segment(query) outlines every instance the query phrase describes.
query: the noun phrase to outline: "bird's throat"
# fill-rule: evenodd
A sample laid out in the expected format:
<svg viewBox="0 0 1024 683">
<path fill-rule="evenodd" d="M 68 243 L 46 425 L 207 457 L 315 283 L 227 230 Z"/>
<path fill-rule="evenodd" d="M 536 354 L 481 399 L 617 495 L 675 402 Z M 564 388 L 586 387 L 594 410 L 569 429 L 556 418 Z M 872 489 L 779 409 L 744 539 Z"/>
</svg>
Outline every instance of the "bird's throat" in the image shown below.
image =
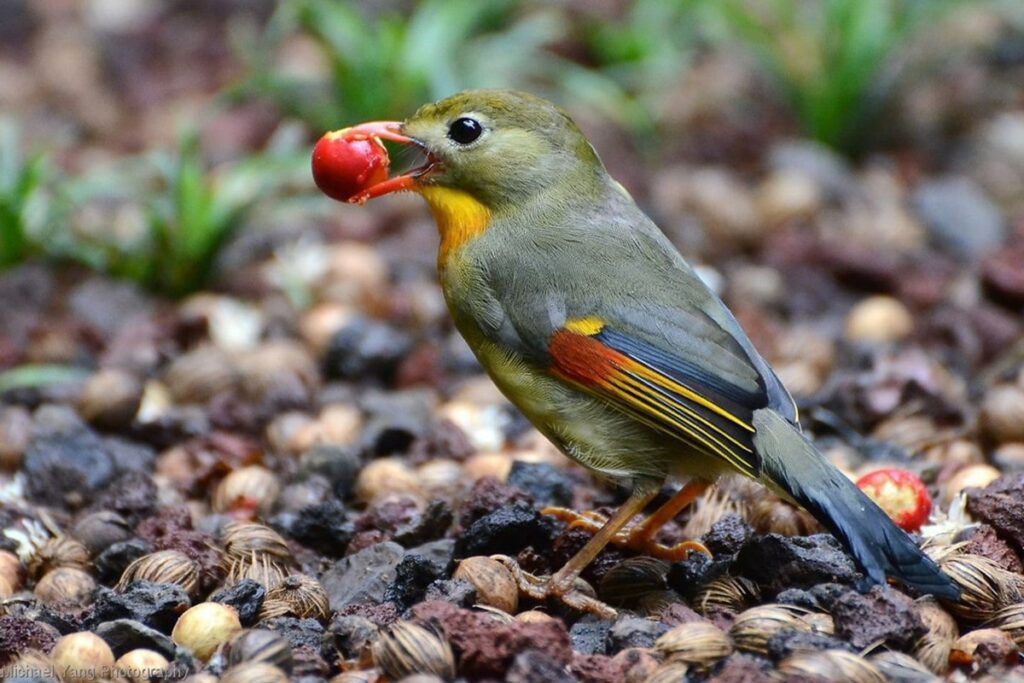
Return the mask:
<svg viewBox="0 0 1024 683">
<path fill-rule="evenodd" d="M 452 254 L 486 230 L 490 222 L 490 210 L 469 194 L 460 190 L 436 186 L 426 186 L 417 190 L 428 202 L 437 224 L 441 239 L 438 260 L 439 266 L 443 268 Z"/>
</svg>

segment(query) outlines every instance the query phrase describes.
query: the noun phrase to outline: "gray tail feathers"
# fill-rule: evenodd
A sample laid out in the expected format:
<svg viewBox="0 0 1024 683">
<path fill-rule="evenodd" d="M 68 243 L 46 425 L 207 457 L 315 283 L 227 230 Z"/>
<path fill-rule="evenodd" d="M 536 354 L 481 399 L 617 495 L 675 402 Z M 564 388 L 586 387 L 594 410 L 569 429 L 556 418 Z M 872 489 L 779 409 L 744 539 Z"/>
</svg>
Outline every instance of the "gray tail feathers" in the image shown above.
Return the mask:
<svg viewBox="0 0 1024 683">
<path fill-rule="evenodd" d="M 959 597 L 959 589 L 876 504 L 822 456 L 808 439 L 778 413 L 766 408 L 754 412 L 753 421 L 755 432 L 753 443 L 761 459 L 764 474 L 810 512 L 844 544 L 869 580 L 875 583 L 884 583 L 887 575 L 915 590 L 953 601 Z"/>
</svg>

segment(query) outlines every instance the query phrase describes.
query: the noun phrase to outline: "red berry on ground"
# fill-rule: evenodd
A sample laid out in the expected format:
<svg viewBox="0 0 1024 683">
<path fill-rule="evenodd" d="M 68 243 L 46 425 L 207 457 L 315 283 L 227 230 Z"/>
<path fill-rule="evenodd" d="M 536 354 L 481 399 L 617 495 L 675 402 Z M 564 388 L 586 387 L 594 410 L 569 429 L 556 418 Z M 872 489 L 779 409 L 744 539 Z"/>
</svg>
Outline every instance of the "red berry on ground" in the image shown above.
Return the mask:
<svg viewBox="0 0 1024 683">
<path fill-rule="evenodd" d="M 932 501 L 925 486 L 918 476 L 909 471 L 898 468 L 883 468 L 864 475 L 857 480 L 856 485 L 882 508 L 899 527 L 907 531 L 918 531 L 928 519 L 932 506 Z"/>
<path fill-rule="evenodd" d="M 339 201 L 346 201 L 369 188 L 387 179 L 389 164 L 387 151 L 378 139 L 361 135 L 347 137 L 345 129 L 325 134 L 315 145 L 312 156 L 312 173 L 317 186 L 328 196 Z"/>
</svg>

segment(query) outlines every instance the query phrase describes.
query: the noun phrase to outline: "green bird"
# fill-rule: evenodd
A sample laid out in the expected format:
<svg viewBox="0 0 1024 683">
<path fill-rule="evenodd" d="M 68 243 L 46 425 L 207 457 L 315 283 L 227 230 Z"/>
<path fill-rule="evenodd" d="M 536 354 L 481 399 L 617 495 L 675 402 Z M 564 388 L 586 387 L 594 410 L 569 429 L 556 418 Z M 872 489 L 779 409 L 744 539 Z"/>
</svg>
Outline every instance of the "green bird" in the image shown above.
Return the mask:
<svg viewBox="0 0 1024 683">
<path fill-rule="evenodd" d="M 720 475 L 739 472 L 808 510 L 845 545 L 870 583 L 883 583 L 888 576 L 918 591 L 954 601 L 960 590 L 872 500 L 821 455 L 800 429 L 795 402 L 721 300 L 706 285 L 619 183 L 609 175 L 594 149 L 565 111 L 530 94 L 500 90 L 465 91 L 421 108 L 404 122 L 373 122 L 346 129 L 344 134 L 381 138 L 415 146 L 426 155 L 422 167 L 374 185 L 352 200 L 357 202 L 397 191 L 415 191 L 427 200 L 440 232 L 439 277 L 454 323 L 498 388 L 564 454 L 593 472 L 629 487 L 630 497 L 611 517 L 594 526 L 594 536 L 568 563 L 549 578 L 518 573 L 522 590 L 536 598 L 555 597 L 579 608 L 602 611 L 603 606 L 577 589 L 577 576 L 610 541 L 674 559 L 702 546 L 688 541 L 670 549 L 653 542 L 653 535 Z M 655 497 L 668 478 L 689 482 L 670 500 L 639 523 L 623 530 Z"/>
</svg>

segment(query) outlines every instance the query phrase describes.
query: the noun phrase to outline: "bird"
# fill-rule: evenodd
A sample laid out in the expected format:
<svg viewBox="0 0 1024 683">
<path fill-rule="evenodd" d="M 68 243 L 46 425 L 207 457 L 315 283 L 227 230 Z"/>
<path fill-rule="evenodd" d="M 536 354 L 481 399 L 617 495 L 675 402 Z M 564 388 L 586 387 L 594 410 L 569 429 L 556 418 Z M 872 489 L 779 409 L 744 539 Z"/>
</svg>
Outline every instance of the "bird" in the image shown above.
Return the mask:
<svg viewBox="0 0 1024 683">
<path fill-rule="evenodd" d="M 374 121 L 346 128 L 346 134 L 388 140 L 418 149 L 425 161 L 411 170 L 371 186 L 351 199 L 355 203 L 400 191 L 416 192 L 426 200 L 440 234 L 437 262 L 440 284 L 454 324 L 497 387 L 547 439 L 569 458 L 600 477 L 620 483 L 631 493 L 609 518 L 552 511 L 594 532 L 582 549 L 551 576 L 533 576 L 512 565 L 522 592 L 537 599 L 553 598 L 580 609 L 601 613 L 608 608 L 579 588 L 578 575 L 611 542 L 676 560 L 704 547 L 692 540 L 670 548 L 654 542 L 654 534 L 723 475 L 738 473 L 763 484 L 770 491 L 806 509 L 846 547 L 870 586 L 892 579 L 923 594 L 954 601 L 960 593 L 955 583 L 866 495 L 824 457 L 800 428 L 796 403 L 729 310 L 603 164 L 594 148 L 565 110 L 538 96 L 511 90 L 468 90 L 422 106 L 404 121 Z M 628 525 L 651 504 L 667 481 L 686 482 L 675 495 L 639 523 Z"/>
</svg>

